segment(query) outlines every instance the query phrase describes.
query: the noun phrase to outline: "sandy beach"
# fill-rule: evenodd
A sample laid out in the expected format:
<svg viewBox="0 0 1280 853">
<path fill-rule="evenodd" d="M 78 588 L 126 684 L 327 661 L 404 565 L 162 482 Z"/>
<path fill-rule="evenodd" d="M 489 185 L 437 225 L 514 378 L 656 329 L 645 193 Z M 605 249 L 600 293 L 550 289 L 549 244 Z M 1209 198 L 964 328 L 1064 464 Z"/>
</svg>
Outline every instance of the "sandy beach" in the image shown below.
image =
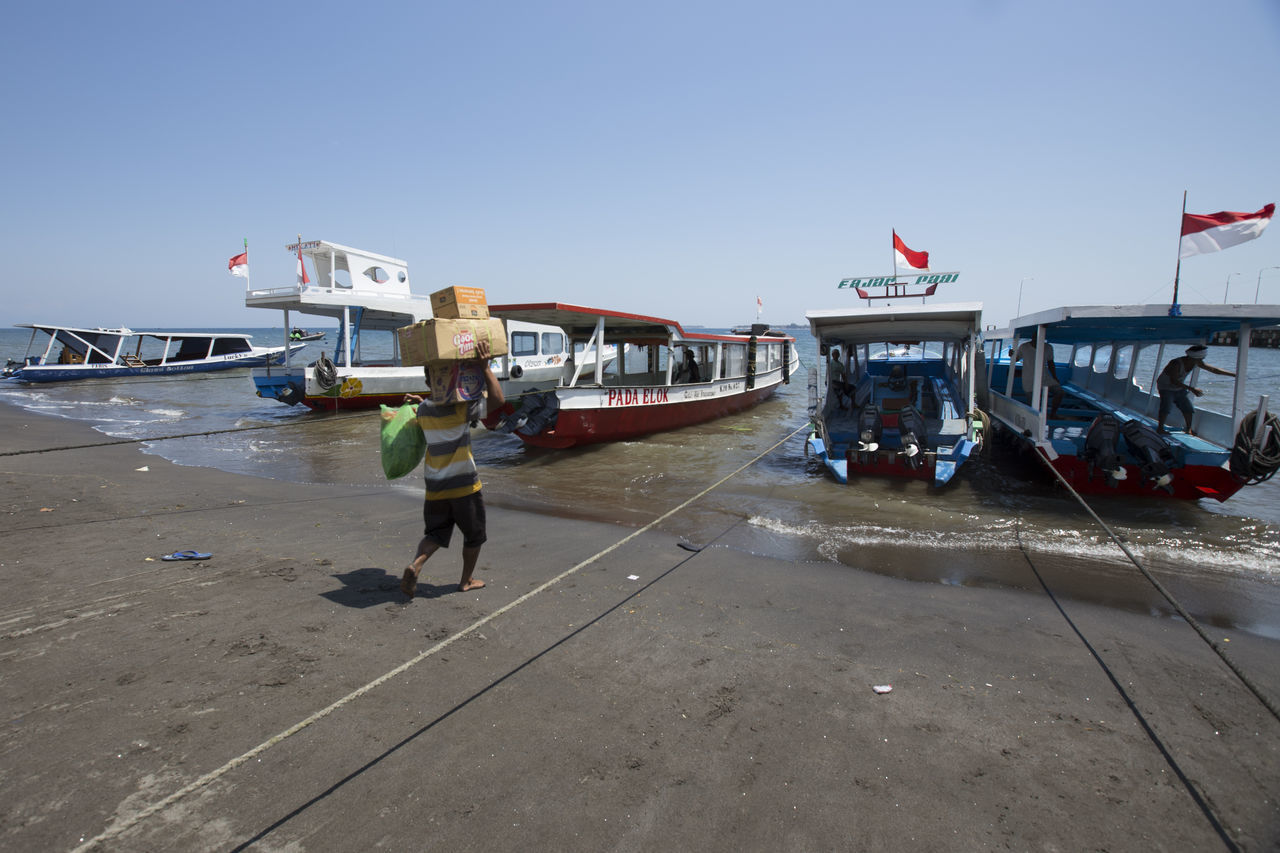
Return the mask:
<svg viewBox="0 0 1280 853">
<path fill-rule="evenodd" d="M 1274 850 L 1280 848 L 1280 723 L 1185 623 L 1023 591 L 917 583 L 818 562 L 787 562 L 746 551 L 736 528 L 707 531 L 692 551 L 674 534 L 489 507 L 490 536 L 477 573 L 487 588 L 457 593 L 458 545 L 428 562 L 418 598 L 406 601 L 397 580 L 421 531 L 419 499 L 390 487 L 305 486 L 172 464 L 131 444 L 85 447 L 110 440 L 81 424 L 0 406 L 5 525 L 0 550 L 0 683 L 6 715 L 0 776 L 0 847 L 11 850 L 787 850 Z M 1210 629 L 1268 696 L 1280 697 L 1280 643 L 1243 632 Z M 188 549 L 213 553 L 206 561 L 164 562 L 161 555 Z"/>
</svg>

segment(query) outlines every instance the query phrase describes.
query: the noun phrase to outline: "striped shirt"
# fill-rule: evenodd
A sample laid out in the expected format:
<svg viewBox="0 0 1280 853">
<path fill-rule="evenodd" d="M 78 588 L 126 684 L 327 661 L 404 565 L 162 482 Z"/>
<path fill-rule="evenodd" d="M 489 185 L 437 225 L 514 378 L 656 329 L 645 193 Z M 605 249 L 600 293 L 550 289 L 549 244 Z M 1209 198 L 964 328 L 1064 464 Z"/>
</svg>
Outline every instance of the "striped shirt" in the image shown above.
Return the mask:
<svg viewBox="0 0 1280 853">
<path fill-rule="evenodd" d="M 443 500 L 467 496 L 481 490 L 481 484 L 471 449 L 470 421 L 481 414 L 481 402 L 434 405 L 429 399 L 419 405 L 417 412 L 417 423 L 423 431 L 427 446 L 424 466 L 427 500 Z"/>
</svg>

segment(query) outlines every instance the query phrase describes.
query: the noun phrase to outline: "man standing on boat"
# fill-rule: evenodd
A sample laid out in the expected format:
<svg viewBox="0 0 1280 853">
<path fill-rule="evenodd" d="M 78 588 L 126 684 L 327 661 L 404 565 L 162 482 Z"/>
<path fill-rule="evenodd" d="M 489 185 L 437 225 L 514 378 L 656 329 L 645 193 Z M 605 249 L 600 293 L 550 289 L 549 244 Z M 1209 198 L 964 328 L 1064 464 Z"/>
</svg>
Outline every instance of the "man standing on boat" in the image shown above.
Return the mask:
<svg viewBox="0 0 1280 853">
<path fill-rule="evenodd" d="M 1041 379 L 1043 386 L 1049 390 L 1050 402 L 1048 416 L 1050 420 L 1056 418 L 1058 410 L 1065 396 L 1065 392 L 1057 376 L 1051 344 L 1044 342 L 1044 370 Z M 1035 342 L 1029 339 L 1019 347 L 1016 358 L 1022 364 L 1021 385 L 1023 392 L 1030 395 L 1032 390 L 1035 360 Z M 1032 401 L 1033 406 L 1038 406 L 1038 401 Z"/>
<path fill-rule="evenodd" d="M 481 588 L 486 583 L 473 577 L 481 546 L 487 540 L 485 513 L 480 481 L 471 448 L 470 425 L 485 414 L 484 398 L 465 402 L 437 404 L 414 395 L 406 395 L 405 401 L 418 403 L 417 421 L 424 433 L 427 447 L 424 463 L 425 480 L 424 535 L 418 545 L 415 557 L 402 576 L 401 589 L 411 600 L 414 596 L 419 575 L 426 561 L 440 548 L 449 546 L 455 525 L 463 536 L 463 567 L 458 589 L 464 591 Z M 489 365 L 489 343 L 481 340 L 477 345 L 477 355 L 483 365 L 488 408 L 494 411 L 505 403 L 504 395 Z"/>
<path fill-rule="evenodd" d="M 1186 434 L 1191 434 L 1194 409 L 1190 395 L 1203 396 L 1203 390 L 1186 384 L 1188 377 L 1198 367 L 1215 374 L 1232 377 L 1237 374 L 1203 363 L 1208 351 L 1205 345 L 1195 345 L 1187 349 L 1184 356 L 1174 358 L 1165 366 L 1157 378 L 1156 387 L 1160 397 L 1158 416 L 1158 431 L 1164 431 L 1166 421 L 1175 404 L 1184 417 Z"/>
</svg>

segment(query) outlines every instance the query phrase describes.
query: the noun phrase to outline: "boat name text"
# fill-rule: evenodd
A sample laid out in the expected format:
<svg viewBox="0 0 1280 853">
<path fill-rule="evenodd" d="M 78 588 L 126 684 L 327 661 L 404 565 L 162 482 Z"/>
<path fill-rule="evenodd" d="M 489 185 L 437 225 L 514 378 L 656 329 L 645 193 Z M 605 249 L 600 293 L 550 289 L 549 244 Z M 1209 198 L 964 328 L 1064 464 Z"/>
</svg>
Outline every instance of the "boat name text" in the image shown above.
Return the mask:
<svg viewBox="0 0 1280 853">
<path fill-rule="evenodd" d="M 618 406 L 648 405 L 668 402 L 668 388 L 650 388 L 648 389 L 609 389 L 607 397 L 607 405 L 611 407 Z"/>
<path fill-rule="evenodd" d="M 855 288 L 906 286 L 925 286 L 933 284 L 949 283 L 958 280 L 959 272 L 924 274 L 912 276 L 908 275 L 890 276 L 873 276 L 841 279 L 838 289 Z"/>
</svg>

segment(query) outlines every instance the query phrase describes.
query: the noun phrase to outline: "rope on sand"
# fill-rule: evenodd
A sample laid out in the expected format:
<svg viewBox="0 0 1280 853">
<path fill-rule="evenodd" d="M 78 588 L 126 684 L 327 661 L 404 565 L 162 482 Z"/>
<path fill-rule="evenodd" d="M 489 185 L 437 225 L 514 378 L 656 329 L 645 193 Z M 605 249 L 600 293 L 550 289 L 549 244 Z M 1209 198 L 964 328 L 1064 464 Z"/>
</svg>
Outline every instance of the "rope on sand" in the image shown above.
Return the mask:
<svg viewBox="0 0 1280 853">
<path fill-rule="evenodd" d="M 100 833 L 77 846 L 71 853 L 86 853 L 97 845 L 116 838 L 142 821 L 206 786 L 273 747 L 436 654 L 461 639 L 647 532 L 747 469 L 808 427 L 806 423 L 719 480 L 613 544 L 573 566 L 380 676 L 221 766 L 205 774 L 166 797 L 129 816 L 119 819 Z"/>
<path fill-rule="evenodd" d="M 1224 648 L 1214 641 L 1200 624 L 1142 564 L 1116 533 L 1105 523 L 1053 465 L 1042 449 L 1037 446 L 1036 455 L 1075 499 L 1104 530 L 1145 578 L 1242 682 L 1246 687 L 1279 722 L 1280 708 L 1227 654 Z"/>
</svg>

